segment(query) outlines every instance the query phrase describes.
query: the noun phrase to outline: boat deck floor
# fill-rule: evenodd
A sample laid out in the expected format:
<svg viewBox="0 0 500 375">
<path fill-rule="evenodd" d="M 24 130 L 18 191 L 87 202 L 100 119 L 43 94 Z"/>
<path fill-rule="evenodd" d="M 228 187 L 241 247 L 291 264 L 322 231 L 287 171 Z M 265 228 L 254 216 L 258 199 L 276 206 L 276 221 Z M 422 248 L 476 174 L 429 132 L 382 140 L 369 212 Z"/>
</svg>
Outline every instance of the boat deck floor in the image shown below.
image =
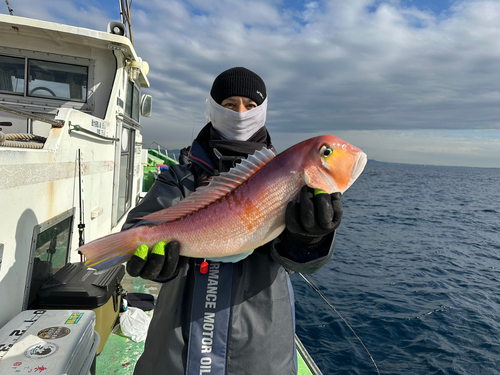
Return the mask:
<svg viewBox="0 0 500 375">
<path fill-rule="evenodd" d="M 126 375 L 133 374 L 134 368 L 137 361 L 144 349 L 144 341 L 137 343 L 126 337 L 121 334 L 121 330 L 117 326 L 108 338 L 103 349 L 96 359 L 96 374 L 100 375 L 115 374 Z M 139 278 L 133 278 L 126 274 L 121 284 L 123 288 L 130 293 L 148 293 L 157 296 L 160 290 L 161 284 Z M 153 310 L 146 313 L 152 317 Z"/>
</svg>

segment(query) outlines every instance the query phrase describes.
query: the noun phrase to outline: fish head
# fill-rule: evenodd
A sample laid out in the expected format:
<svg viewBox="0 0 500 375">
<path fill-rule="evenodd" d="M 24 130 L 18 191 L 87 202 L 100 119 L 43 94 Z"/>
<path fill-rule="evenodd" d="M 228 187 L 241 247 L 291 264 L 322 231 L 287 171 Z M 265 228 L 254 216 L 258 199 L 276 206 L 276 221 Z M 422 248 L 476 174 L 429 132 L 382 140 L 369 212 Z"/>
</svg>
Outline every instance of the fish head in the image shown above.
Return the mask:
<svg viewBox="0 0 500 375">
<path fill-rule="evenodd" d="M 303 154 L 304 160 L 304 182 L 307 186 L 324 191 L 330 194 L 336 192 L 344 193 L 361 174 L 367 162 L 367 156 L 362 150 L 335 136 L 326 135 L 310 139 L 307 151 Z"/>
</svg>

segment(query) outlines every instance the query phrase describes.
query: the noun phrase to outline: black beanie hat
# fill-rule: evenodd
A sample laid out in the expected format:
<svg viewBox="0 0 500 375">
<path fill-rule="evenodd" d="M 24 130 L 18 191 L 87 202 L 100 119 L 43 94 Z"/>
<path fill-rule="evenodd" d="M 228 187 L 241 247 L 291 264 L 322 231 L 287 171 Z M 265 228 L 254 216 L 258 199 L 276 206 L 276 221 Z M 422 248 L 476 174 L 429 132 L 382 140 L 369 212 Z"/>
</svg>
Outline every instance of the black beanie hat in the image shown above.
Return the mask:
<svg viewBox="0 0 500 375">
<path fill-rule="evenodd" d="M 210 93 L 211 97 L 219 104 L 224 100 L 232 96 L 240 96 L 249 98 L 256 102 L 258 105 L 262 104 L 266 97 L 266 87 L 264 81 L 255 73 L 243 67 L 234 67 L 223 72 L 215 78 Z"/>
</svg>

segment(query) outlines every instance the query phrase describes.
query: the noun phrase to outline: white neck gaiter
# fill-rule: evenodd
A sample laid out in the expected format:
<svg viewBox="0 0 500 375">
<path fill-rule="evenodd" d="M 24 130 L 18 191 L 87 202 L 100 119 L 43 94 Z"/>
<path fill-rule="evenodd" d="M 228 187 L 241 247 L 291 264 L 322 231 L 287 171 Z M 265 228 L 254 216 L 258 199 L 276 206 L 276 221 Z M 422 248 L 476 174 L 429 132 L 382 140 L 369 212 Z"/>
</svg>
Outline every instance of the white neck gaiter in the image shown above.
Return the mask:
<svg viewBox="0 0 500 375">
<path fill-rule="evenodd" d="M 216 103 L 211 96 L 209 96 L 210 110 L 210 120 L 213 126 L 222 137 L 228 140 L 233 140 L 246 141 L 261 128 L 265 125 L 267 109 L 267 97 L 262 104 L 248 111 L 241 113 L 230 110 Z"/>
</svg>

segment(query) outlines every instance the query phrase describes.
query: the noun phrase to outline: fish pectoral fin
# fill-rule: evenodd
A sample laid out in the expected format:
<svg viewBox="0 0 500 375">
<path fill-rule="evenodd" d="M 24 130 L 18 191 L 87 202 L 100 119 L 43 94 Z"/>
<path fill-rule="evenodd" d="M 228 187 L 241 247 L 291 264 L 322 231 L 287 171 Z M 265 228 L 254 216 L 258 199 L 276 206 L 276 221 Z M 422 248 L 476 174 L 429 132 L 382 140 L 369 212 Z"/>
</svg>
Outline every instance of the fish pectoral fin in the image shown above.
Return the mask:
<svg viewBox="0 0 500 375">
<path fill-rule="evenodd" d="M 303 179 L 303 183 L 309 187 L 318 191 L 321 191 L 330 194 L 340 191 L 337 186 L 334 179 L 326 175 L 316 176 L 318 174 L 313 171 L 309 174 L 304 170 Z"/>
</svg>

